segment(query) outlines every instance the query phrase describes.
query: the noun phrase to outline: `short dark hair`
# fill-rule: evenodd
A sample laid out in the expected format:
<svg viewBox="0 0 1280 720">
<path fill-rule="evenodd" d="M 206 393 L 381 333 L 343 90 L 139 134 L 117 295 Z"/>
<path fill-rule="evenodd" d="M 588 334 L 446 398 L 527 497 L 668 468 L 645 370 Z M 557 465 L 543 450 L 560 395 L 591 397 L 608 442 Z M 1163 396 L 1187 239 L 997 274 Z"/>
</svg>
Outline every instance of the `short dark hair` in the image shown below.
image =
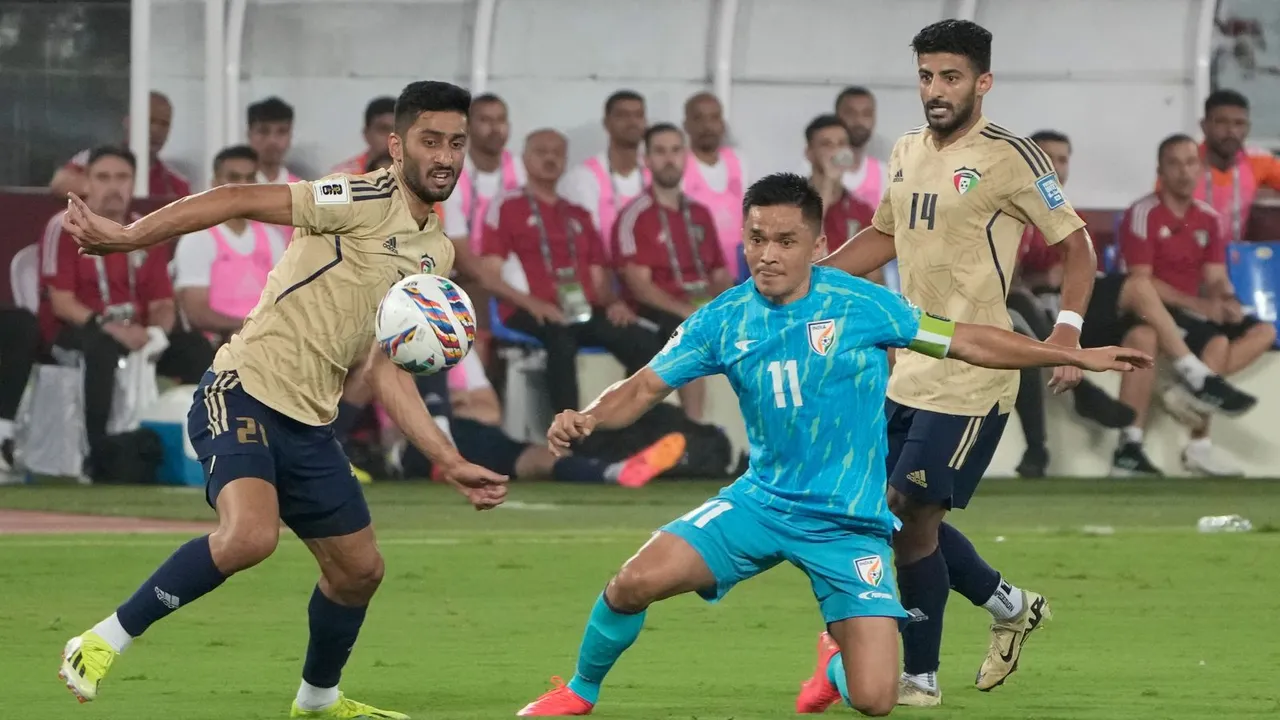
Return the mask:
<svg viewBox="0 0 1280 720">
<path fill-rule="evenodd" d="M 1030 136 L 1031 140 L 1038 144 L 1045 142 L 1058 142 L 1067 145 L 1069 151 L 1071 148 L 1071 142 L 1069 138 L 1066 134 L 1056 130 L 1047 129 L 1037 131 Z"/>
<path fill-rule="evenodd" d="M 618 103 L 628 101 L 637 101 L 643 104 L 645 100 L 641 94 L 633 90 L 623 89 L 612 93 L 606 100 L 604 108 L 605 115 L 610 114 Z"/>
<path fill-rule="evenodd" d="M 662 133 L 673 132 L 679 134 L 683 141 L 684 135 L 682 130 L 672 123 L 666 122 L 661 122 L 650 126 L 645 131 L 643 140 L 647 150 L 653 137 Z"/>
<path fill-rule="evenodd" d="M 365 173 L 373 172 L 385 163 L 391 163 L 392 159 L 389 153 L 385 152 L 378 155 L 369 157 L 363 169 Z"/>
<path fill-rule="evenodd" d="M 1249 101 L 1243 94 L 1235 90 L 1229 89 L 1220 89 L 1210 94 L 1204 102 L 1204 114 L 1206 117 L 1215 109 L 1221 107 L 1234 107 L 1249 110 Z"/>
<path fill-rule="evenodd" d="M 931 24 L 920 30 L 912 40 L 911 47 L 917 56 L 925 54 L 944 53 L 956 54 L 967 58 L 979 74 L 989 72 L 991 65 L 991 51 L 992 33 L 976 23 L 966 20 L 948 19 Z"/>
<path fill-rule="evenodd" d="M 364 127 L 368 128 L 372 126 L 377 117 L 384 115 L 395 114 L 396 99 L 389 96 L 381 96 L 370 101 L 366 107 L 364 115 Z"/>
<path fill-rule="evenodd" d="M 1195 144 L 1196 141 L 1189 135 L 1182 133 L 1175 133 L 1164 138 L 1158 146 L 1157 153 L 1157 161 L 1158 165 L 1161 163 L 1166 152 L 1173 146 L 1184 143 L 1190 143 Z"/>
<path fill-rule="evenodd" d="M 247 109 L 247 123 L 250 127 L 257 123 L 278 122 L 294 122 L 294 108 L 279 97 L 273 96 L 249 105 Z"/>
<path fill-rule="evenodd" d="M 136 173 L 137 165 L 136 156 L 128 148 L 111 145 L 102 145 L 91 150 L 85 165 L 86 169 L 91 167 L 103 158 L 110 157 L 115 157 L 124 160 Z"/>
<path fill-rule="evenodd" d="M 837 96 L 834 103 L 834 107 L 837 111 L 839 107 L 846 99 L 857 97 L 866 97 L 875 98 L 871 90 L 864 86 L 847 86 Z"/>
<path fill-rule="evenodd" d="M 498 95 L 494 93 L 488 92 L 473 97 L 471 103 L 472 107 L 483 104 L 494 103 L 500 104 L 506 107 L 506 102 Z"/>
<path fill-rule="evenodd" d="M 409 84 L 404 88 L 394 105 L 396 133 L 404 133 L 423 112 L 456 112 L 469 117 L 471 102 L 471 94 L 466 90 L 454 84 L 442 81 L 418 81 Z"/>
<path fill-rule="evenodd" d="M 259 158 L 258 153 L 247 145 L 233 145 L 225 148 L 218 152 L 214 159 L 212 166 L 214 173 L 218 172 L 222 164 L 229 160 L 249 160 L 257 164 Z"/>
<path fill-rule="evenodd" d="M 815 231 L 815 236 L 821 234 L 823 214 L 823 202 L 821 197 L 806 179 L 795 173 L 781 172 L 768 175 L 756 181 L 745 192 L 743 202 L 743 213 L 744 219 L 753 207 L 790 206 L 800 208 L 802 219 Z"/>
<path fill-rule="evenodd" d="M 815 135 L 820 131 L 833 127 L 839 127 L 848 135 L 848 129 L 840 119 L 835 114 L 823 114 L 814 118 L 805 128 L 805 134 L 806 144 L 812 144 Z"/>
</svg>

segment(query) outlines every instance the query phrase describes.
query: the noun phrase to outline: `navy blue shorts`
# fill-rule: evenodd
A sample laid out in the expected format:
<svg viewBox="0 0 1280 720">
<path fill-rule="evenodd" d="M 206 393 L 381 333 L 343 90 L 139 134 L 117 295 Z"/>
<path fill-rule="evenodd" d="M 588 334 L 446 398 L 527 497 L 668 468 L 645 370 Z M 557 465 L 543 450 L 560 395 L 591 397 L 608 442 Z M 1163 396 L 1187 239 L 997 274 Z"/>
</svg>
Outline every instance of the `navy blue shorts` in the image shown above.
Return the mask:
<svg viewBox="0 0 1280 720">
<path fill-rule="evenodd" d="M 207 371 L 196 390 L 188 418 L 188 431 L 193 447 L 205 471 L 207 502 L 214 508 L 221 489 L 234 480 L 247 477 L 264 479 L 276 488 L 281 520 L 301 539 L 333 537 L 354 533 L 372 524 L 369 509 L 349 461 L 331 426 L 313 426 L 297 421 L 271 409 L 245 392 L 235 372 L 216 373 Z"/>
<path fill-rule="evenodd" d="M 890 486 L 919 504 L 940 505 L 948 509 L 967 507 L 994 455 L 1008 419 L 1008 413 L 1000 414 L 997 405 L 984 417 L 953 415 L 912 408 L 887 399 L 885 407 L 888 442 L 887 469 Z"/>
</svg>

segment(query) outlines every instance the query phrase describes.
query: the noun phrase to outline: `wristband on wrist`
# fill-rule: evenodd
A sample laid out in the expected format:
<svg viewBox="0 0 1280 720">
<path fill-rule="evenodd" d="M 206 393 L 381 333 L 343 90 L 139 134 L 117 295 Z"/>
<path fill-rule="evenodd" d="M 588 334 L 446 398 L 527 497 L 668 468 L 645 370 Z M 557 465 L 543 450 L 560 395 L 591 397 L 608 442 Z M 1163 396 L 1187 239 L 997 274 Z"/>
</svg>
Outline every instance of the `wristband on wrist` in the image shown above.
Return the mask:
<svg viewBox="0 0 1280 720">
<path fill-rule="evenodd" d="M 1084 319 L 1080 314 L 1069 310 L 1063 310 L 1059 312 L 1056 320 L 1056 324 L 1064 324 L 1072 326 L 1079 331 L 1082 330 Z"/>
</svg>

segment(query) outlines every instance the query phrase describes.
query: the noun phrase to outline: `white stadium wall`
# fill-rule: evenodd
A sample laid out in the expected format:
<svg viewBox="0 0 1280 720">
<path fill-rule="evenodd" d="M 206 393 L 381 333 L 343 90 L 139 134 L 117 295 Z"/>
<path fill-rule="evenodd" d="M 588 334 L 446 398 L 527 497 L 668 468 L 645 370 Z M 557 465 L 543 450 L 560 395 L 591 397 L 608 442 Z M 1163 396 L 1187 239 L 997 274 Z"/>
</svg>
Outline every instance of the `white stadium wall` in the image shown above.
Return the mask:
<svg viewBox="0 0 1280 720">
<path fill-rule="evenodd" d="M 1196 45 L 1202 0 L 740 0 L 732 34 L 730 123 L 733 140 L 744 149 L 754 173 L 800 167 L 803 126 L 816 114 L 829 111 L 838 88 L 851 83 L 870 86 L 880 98 L 879 130 L 873 147 L 883 155 L 900 132 L 922 122 L 909 43 L 914 32 L 932 20 L 969 13 L 994 32 L 994 86 L 987 113 L 1005 126 L 1026 134 L 1048 126 L 1071 134 L 1077 147 L 1069 193 L 1081 207 L 1120 207 L 1150 189 L 1154 144 L 1167 132 L 1193 130 L 1196 116 Z M 575 159 L 602 149 L 605 137 L 599 123 L 604 97 L 621 86 L 647 95 L 650 120 L 678 119 L 686 96 L 711 86 L 718 0 L 496 0 L 487 87 L 510 101 L 515 142 L 531 129 L 551 125 L 569 133 Z M 298 112 L 292 161 L 311 176 L 360 150 L 363 106 L 375 95 L 394 94 L 408 81 L 430 76 L 466 84 L 471 76 L 475 3 L 458 0 L 248 0 L 239 92 L 241 104 L 275 94 L 293 104 Z M 204 6 L 202 0 L 153 0 L 151 75 L 156 88 L 172 96 L 177 113 L 167 154 L 201 186 L 205 183 Z"/>
</svg>

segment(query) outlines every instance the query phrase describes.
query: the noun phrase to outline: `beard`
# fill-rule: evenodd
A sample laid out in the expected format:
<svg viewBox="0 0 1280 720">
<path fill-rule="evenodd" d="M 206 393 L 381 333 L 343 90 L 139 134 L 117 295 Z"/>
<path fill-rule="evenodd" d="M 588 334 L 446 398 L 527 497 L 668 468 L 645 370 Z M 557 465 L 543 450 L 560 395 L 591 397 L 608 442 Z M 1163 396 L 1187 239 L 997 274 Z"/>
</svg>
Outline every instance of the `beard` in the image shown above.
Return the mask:
<svg viewBox="0 0 1280 720">
<path fill-rule="evenodd" d="M 453 172 L 453 182 L 442 190 L 438 191 L 426 187 L 421 179 L 422 175 L 421 169 L 417 162 L 412 160 L 406 155 L 403 160 L 403 167 L 402 178 L 408 189 L 424 203 L 431 205 L 446 201 L 456 187 L 459 171 L 455 168 L 441 166 L 432 168 L 431 172 L 438 170 L 447 169 Z"/>
<path fill-rule="evenodd" d="M 931 130 L 946 135 L 951 133 L 964 126 L 972 117 L 975 108 L 975 104 L 971 98 L 966 104 L 949 106 L 952 112 L 950 120 L 936 120 L 929 116 L 928 112 L 930 105 L 926 104 L 925 109 L 927 123 Z"/>
</svg>

